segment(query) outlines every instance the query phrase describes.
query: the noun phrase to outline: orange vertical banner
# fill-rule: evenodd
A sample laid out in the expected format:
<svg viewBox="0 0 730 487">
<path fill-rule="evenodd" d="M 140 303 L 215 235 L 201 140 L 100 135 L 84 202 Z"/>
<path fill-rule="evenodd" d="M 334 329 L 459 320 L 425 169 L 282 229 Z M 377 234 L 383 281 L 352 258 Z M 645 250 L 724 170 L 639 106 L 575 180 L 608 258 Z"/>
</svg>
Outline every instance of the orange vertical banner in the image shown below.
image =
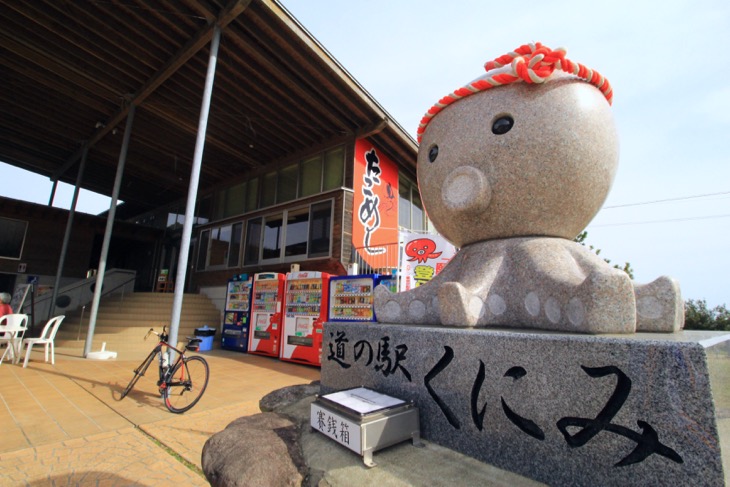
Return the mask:
<svg viewBox="0 0 730 487">
<path fill-rule="evenodd" d="M 398 263 L 398 251 L 397 247 L 398 237 L 398 172 L 396 164 L 365 139 L 358 139 L 355 145 L 355 157 L 353 186 L 354 192 L 353 243 L 364 260 L 374 268 L 386 267 L 395 268 Z"/>
</svg>

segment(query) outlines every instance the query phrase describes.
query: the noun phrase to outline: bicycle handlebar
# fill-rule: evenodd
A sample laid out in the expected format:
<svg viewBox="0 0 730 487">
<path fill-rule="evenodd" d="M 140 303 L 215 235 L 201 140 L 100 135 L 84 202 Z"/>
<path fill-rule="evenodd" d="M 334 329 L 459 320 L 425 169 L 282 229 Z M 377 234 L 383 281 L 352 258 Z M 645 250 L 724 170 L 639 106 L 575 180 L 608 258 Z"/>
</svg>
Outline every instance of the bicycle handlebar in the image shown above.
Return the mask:
<svg viewBox="0 0 730 487">
<path fill-rule="evenodd" d="M 155 330 L 151 327 L 145 336 L 143 340 L 147 340 L 151 333 L 161 338 L 165 335 L 166 328 L 167 327 L 163 325 L 163 329 L 161 333 L 159 332 L 153 331 Z"/>
</svg>

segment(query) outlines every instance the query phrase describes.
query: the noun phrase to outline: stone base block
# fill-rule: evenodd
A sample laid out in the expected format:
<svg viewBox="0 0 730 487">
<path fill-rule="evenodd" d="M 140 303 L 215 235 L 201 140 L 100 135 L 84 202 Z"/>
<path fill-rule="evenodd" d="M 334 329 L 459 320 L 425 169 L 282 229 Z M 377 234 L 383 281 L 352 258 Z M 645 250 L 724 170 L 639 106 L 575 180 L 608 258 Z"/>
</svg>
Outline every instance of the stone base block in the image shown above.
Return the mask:
<svg viewBox="0 0 730 487">
<path fill-rule="evenodd" d="M 361 323 L 326 323 L 321 378 L 322 394 L 361 385 L 416 403 L 421 419 L 421 433 L 424 438 L 492 465 L 552 485 L 723 485 L 727 479 L 730 450 L 730 334 L 688 331 L 672 334 L 638 334 L 630 336 L 595 336 Z"/>
</svg>

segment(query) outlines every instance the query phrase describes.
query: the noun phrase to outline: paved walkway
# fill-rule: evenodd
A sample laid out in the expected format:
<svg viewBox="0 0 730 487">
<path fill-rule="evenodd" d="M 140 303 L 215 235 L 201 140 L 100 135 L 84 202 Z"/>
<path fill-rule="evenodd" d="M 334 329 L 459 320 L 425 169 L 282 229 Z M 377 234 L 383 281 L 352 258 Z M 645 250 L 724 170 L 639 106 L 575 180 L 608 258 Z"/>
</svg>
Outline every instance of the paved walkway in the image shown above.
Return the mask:
<svg viewBox="0 0 730 487">
<path fill-rule="evenodd" d="M 208 360 L 211 374 L 208 389 L 198 404 L 185 414 L 178 415 L 168 412 L 159 396 L 154 378 L 143 377 L 126 399 L 118 400 L 121 391 L 131 378 L 133 369 L 144 357 L 144 350 L 136 357 L 128 356 L 102 361 L 80 359 L 78 350 L 56 350 L 56 364 L 44 363 L 42 348 L 33 352 L 28 368 L 4 362 L 0 367 L 0 486 L 63 486 L 68 485 L 139 486 L 208 485 L 201 471 L 201 452 L 206 440 L 235 419 L 259 412 L 258 400 L 270 391 L 319 379 L 319 369 L 263 357 L 216 349 L 202 354 Z"/>
</svg>

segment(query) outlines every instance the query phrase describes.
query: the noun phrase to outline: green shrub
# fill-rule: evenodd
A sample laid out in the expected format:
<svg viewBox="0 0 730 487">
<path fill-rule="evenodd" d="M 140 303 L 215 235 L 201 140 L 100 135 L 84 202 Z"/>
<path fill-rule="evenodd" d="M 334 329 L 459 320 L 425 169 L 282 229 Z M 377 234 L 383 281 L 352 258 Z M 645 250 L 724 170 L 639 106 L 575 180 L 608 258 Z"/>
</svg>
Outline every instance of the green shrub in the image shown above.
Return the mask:
<svg viewBox="0 0 730 487">
<path fill-rule="evenodd" d="M 730 331 L 730 312 L 724 304 L 711 309 L 708 306 L 705 300 L 694 300 L 690 299 L 685 302 L 685 329 L 698 330 Z"/>
</svg>

